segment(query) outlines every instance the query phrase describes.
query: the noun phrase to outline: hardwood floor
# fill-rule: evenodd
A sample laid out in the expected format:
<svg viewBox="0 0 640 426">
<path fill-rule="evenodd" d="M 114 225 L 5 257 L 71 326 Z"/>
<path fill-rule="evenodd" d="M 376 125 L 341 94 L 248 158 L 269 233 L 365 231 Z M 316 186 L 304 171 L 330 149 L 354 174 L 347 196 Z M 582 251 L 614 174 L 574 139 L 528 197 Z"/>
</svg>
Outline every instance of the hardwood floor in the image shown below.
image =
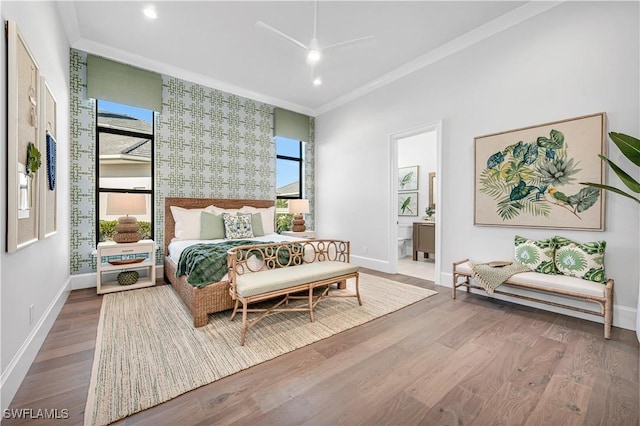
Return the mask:
<svg viewBox="0 0 640 426">
<path fill-rule="evenodd" d="M 385 274 L 369 270 L 365 272 L 437 290 L 439 294 L 401 310 L 202 387 L 165 403 L 124 419 L 116 424 L 188 425 L 197 424 L 298 424 L 321 425 L 344 424 L 410 424 L 507 425 L 534 424 L 637 425 L 639 421 L 638 344 L 634 332 L 614 327 L 610 341 L 603 340 L 601 324 L 573 318 L 460 292 L 457 300 L 452 300 L 449 288 L 435 287 L 430 282 L 407 276 Z M 72 292 L 11 404 L 11 409 L 67 409 L 69 419 L 29 421 L 38 424 L 82 424 L 91 371 L 101 299 L 92 288 Z M 3 419 L 3 425 L 28 423 L 24 420 Z"/>
</svg>

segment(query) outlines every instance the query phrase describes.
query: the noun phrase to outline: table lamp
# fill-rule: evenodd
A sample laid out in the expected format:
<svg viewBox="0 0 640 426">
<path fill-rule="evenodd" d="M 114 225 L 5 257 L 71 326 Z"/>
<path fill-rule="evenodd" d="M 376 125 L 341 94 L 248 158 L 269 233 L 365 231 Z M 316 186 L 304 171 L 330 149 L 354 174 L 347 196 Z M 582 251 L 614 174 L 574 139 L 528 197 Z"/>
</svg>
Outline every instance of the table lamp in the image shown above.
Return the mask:
<svg viewBox="0 0 640 426">
<path fill-rule="evenodd" d="M 305 223 L 303 216 L 304 213 L 309 213 L 309 200 L 305 199 L 291 199 L 288 203 L 289 212 L 294 214 L 294 218 L 292 222 L 292 232 L 303 232 L 306 230 Z"/>
<path fill-rule="evenodd" d="M 106 215 L 122 215 L 118 220 L 118 225 L 116 225 L 113 240 L 118 243 L 127 243 L 136 242 L 140 240 L 142 236 L 139 230 L 139 225 L 135 216 L 128 215 L 142 215 L 146 214 L 146 199 L 145 194 L 117 193 L 109 193 L 107 196 L 107 202 Z"/>
</svg>

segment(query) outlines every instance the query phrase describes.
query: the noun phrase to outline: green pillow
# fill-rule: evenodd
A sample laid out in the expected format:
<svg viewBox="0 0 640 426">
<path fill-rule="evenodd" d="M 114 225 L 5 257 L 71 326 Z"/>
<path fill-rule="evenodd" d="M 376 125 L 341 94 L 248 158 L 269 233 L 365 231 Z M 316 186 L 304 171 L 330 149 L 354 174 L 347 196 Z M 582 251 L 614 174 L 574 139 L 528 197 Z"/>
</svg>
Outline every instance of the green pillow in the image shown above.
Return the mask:
<svg viewBox="0 0 640 426">
<path fill-rule="evenodd" d="M 251 218 L 253 235 L 256 237 L 260 237 L 265 235 L 264 229 L 262 221 L 262 216 L 260 212 L 256 213 L 253 213 Z"/>
<path fill-rule="evenodd" d="M 604 263 L 604 257 L 606 245 L 606 241 L 598 241 L 581 244 L 572 241 L 563 237 L 555 237 L 556 242 L 555 263 L 556 267 L 560 273 L 566 275 L 600 283 L 605 283 L 606 279 Z"/>
<path fill-rule="evenodd" d="M 557 271 L 555 266 L 554 259 L 555 242 L 554 238 L 535 241 L 516 235 L 514 239 L 515 247 L 514 260 L 526 266 L 533 271 L 551 275 L 556 275 Z"/>
<path fill-rule="evenodd" d="M 208 240 L 215 239 L 225 239 L 225 232 L 223 219 L 221 215 L 217 215 L 213 213 L 203 211 L 200 218 L 201 222 L 200 233 L 200 239 L 204 239 Z"/>
</svg>

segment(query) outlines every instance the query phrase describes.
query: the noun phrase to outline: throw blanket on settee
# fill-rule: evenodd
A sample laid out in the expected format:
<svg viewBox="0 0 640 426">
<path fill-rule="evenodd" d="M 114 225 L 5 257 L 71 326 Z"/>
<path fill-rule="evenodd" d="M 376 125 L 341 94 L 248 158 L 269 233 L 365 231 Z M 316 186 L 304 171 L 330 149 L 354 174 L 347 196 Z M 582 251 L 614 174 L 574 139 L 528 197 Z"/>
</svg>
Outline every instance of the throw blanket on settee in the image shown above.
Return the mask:
<svg viewBox="0 0 640 426">
<path fill-rule="evenodd" d="M 206 243 L 196 244 L 188 247 L 182 251 L 176 270 L 176 278 L 186 274 L 188 283 L 196 287 L 201 288 L 213 283 L 220 281 L 228 271 L 227 251 L 232 248 L 244 245 L 248 245 L 267 244 L 272 242 L 248 240 L 233 240 L 214 244 Z M 280 262 L 286 264 L 289 260 L 289 254 L 288 250 L 282 250 L 278 256 Z M 261 257 L 259 251 L 255 251 L 255 255 Z"/>
<path fill-rule="evenodd" d="M 512 276 L 518 273 L 527 272 L 531 271 L 528 267 L 517 262 L 513 262 L 512 264 L 501 267 L 493 267 L 488 264 L 475 264 L 471 267 L 473 276 L 484 288 L 489 295 L 493 294 L 495 289 L 507 280 Z"/>
</svg>

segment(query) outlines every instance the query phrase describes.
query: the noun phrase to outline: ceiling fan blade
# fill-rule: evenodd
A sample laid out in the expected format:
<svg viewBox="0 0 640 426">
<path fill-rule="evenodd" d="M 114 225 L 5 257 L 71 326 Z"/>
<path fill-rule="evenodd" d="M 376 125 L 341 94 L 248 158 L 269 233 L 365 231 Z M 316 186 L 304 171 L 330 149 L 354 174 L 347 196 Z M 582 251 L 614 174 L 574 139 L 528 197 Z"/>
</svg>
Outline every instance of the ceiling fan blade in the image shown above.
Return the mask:
<svg viewBox="0 0 640 426">
<path fill-rule="evenodd" d="M 256 27 L 264 29 L 270 31 L 283 38 L 303 49 L 307 50 L 308 48 L 306 45 L 291 37 L 269 25 L 261 21 L 257 21 L 255 25 Z"/>
<path fill-rule="evenodd" d="M 376 36 L 370 35 L 368 36 L 362 37 L 342 42 L 337 43 L 321 48 L 322 51 L 332 48 L 337 47 L 363 42 L 370 40 L 374 40 Z"/>
</svg>

